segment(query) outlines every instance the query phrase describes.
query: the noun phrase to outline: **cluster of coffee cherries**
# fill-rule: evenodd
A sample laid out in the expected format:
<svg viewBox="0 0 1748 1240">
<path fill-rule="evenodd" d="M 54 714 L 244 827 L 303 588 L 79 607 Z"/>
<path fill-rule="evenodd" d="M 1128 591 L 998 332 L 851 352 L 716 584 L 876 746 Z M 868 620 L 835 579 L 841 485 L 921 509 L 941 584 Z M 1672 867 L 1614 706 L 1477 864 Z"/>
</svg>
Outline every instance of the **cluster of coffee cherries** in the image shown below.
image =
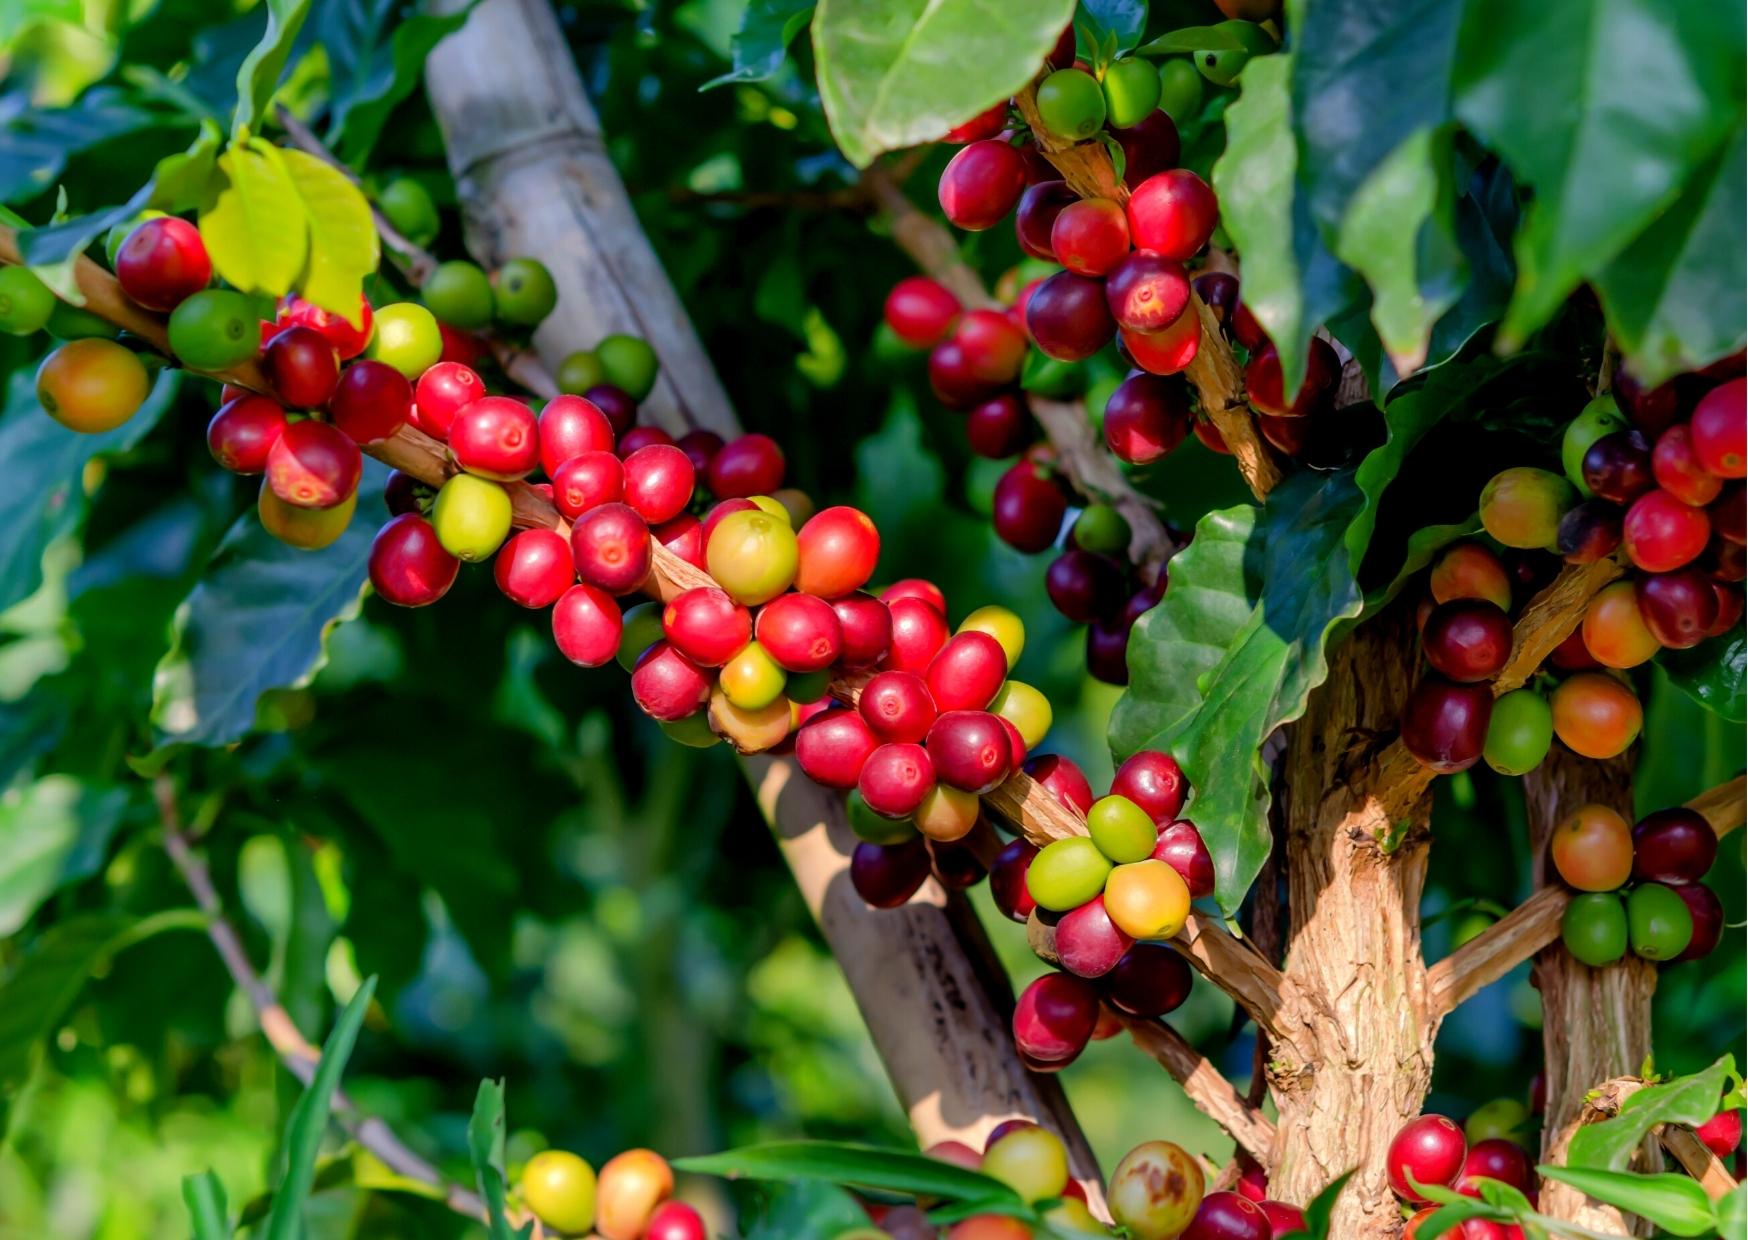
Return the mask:
<svg viewBox="0 0 1748 1240">
<path fill-rule="evenodd" d="M 704 1220 L 691 1205 L 672 1199 L 674 1180 L 672 1169 L 661 1156 L 647 1149 L 631 1149 L 612 1157 L 596 1172 L 586 1160 L 565 1150 L 544 1150 L 528 1160 L 517 1182 L 521 1202 L 538 1218 L 548 1233 L 562 1235 L 591 1235 L 606 1240 L 708 1240 Z"/>
<path fill-rule="evenodd" d="M 1723 925 L 1723 910 L 1717 895 L 1701 881 L 1717 856 L 1718 838 L 1704 816 L 1684 806 L 1654 811 L 1629 828 L 1625 818 L 1606 805 L 1592 804 L 1579 808 L 1561 822 L 1551 837 L 1550 856 L 1560 878 L 1576 892 L 1562 919 L 1562 939 L 1574 958 L 1593 967 L 1615 963 L 1630 950 L 1641 958 L 1656 961 L 1681 961 L 1704 957 L 1717 946 Z M 1632 883 L 1623 903 L 1622 889 Z"/>
<path fill-rule="evenodd" d="M 1401 716 L 1401 737 L 1408 751 L 1422 764 L 1444 775 L 1465 770 L 1484 758 L 1500 774 L 1521 775 L 1540 766 L 1556 737 L 1576 754 L 1601 760 L 1619 755 L 1638 737 L 1643 721 L 1642 705 L 1629 681 L 1601 670 L 1585 650 L 1580 630 L 1551 654 L 1544 670 L 1565 675 L 1548 693 L 1536 682 L 1496 697 L 1492 681 L 1510 659 L 1514 641 L 1511 613 L 1515 601 L 1548 583 L 1558 565 L 1549 555 L 1513 553 L 1510 563 L 1481 542 L 1465 541 L 1446 549 L 1435 562 L 1429 578 L 1429 596 L 1420 604 L 1421 649 L 1431 669 L 1412 690 Z"/>
<path fill-rule="evenodd" d="M 1482 1179 L 1507 1184 L 1535 1202 L 1537 1191 L 1533 1159 L 1511 1133 L 1491 1123 L 1482 1123 L 1479 1110 L 1466 1127 L 1445 1116 L 1427 1113 L 1404 1124 L 1392 1140 L 1386 1156 L 1386 1170 L 1392 1191 L 1415 1212 L 1406 1224 L 1405 1236 L 1414 1237 L 1421 1224 L 1438 1210 L 1420 1189 L 1426 1187 L 1452 1189 L 1461 1195 L 1480 1198 Z M 1446 1234 L 1469 1240 L 1524 1240 L 1518 1224 L 1471 1218 Z"/>
</svg>

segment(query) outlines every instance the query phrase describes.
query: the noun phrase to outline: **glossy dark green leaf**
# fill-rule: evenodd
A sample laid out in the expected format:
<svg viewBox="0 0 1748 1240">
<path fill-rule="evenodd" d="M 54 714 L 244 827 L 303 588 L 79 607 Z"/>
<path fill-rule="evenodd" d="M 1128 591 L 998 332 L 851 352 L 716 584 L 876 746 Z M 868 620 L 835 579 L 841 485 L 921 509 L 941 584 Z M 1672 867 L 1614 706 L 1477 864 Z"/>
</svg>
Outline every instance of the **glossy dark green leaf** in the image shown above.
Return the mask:
<svg viewBox="0 0 1748 1240">
<path fill-rule="evenodd" d="M 130 91 L 104 85 L 85 93 L 75 105 L 64 108 L 25 108 L 0 126 L 0 201 L 21 202 L 53 187 L 71 157 L 100 144 L 175 122 L 158 110 L 147 107 Z"/>
<path fill-rule="evenodd" d="M 104 862 L 111 837 L 131 805 L 128 788 L 84 783 L 70 776 L 54 774 L 18 789 L 0 804 L 0 938 L 14 934 L 28 921 L 43 901 L 63 887 L 95 874 Z"/>
<path fill-rule="evenodd" d="M 1501 153 L 1535 198 L 1516 241 L 1520 280 L 1501 329 L 1504 342 L 1514 345 L 1547 320 L 1581 280 L 1599 273 L 1660 214 L 1741 121 L 1744 74 L 1744 17 L 1735 6 L 1665 4 L 1658 0 L 1581 0 L 1551 5 L 1522 4 L 1517 0 L 1472 0 L 1465 13 L 1454 76 L 1457 114 L 1489 147 Z"/>
<path fill-rule="evenodd" d="M 478 1189 L 487 1206 L 492 1240 L 524 1240 L 533 1231 L 532 1219 L 520 1229 L 513 1229 L 505 1214 L 506 1189 L 504 1165 L 505 1131 L 504 1082 L 487 1078 L 481 1081 L 467 1128 L 468 1147 Z"/>
<path fill-rule="evenodd" d="M 375 976 L 364 980 L 340 1014 L 324 1045 L 315 1074 L 293 1109 L 285 1135 L 286 1169 L 275 1193 L 264 1234 L 265 1240 L 298 1240 L 304 1229 L 303 1210 L 314 1179 L 317 1157 L 331 1111 L 332 1099 L 353 1049 L 376 986 Z"/>
<path fill-rule="evenodd" d="M 360 166 L 369 156 L 393 110 L 417 89 L 427 56 L 442 39 L 463 25 L 479 0 L 472 0 L 440 15 L 421 9 L 397 20 L 396 6 L 383 0 L 333 0 L 320 6 L 315 19 L 318 36 L 329 57 L 331 79 L 327 143 L 346 163 Z"/>
<path fill-rule="evenodd" d="M 1599 1200 L 1646 1219 L 1676 1236 L 1695 1237 L 1716 1235 L 1716 1224 L 1711 1202 L 1699 1183 L 1685 1175 L 1669 1173 L 1649 1174 L 1542 1165 L 1536 1168 L 1541 1177 L 1567 1184 Z"/>
<path fill-rule="evenodd" d="M 43 411 L 35 396 L 34 371 L 24 368 L 11 374 L 0 422 L 0 611 L 33 593 L 42 582 L 42 557 L 51 541 L 80 527 L 89 506 L 82 475 L 87 464 L 98 455 L 129 451 L 145 437 L 174 402 L 182 378 L 177 371 L 161 372 L 141 409 L 123 426 L 100 434 L 82 434 L 65 428 Z"/>
<path fill-rule="evenodd" d="M 1733 1057 L 1728 1054 L 1703 1071 L 1642 1088 L 1627 1098 L 1616 1116 L 1581 1127 L 1571 1141 L 1566 1159 L 1569 1167 L 1623 1172 L 1648 1133 L 1661 1124 L 1699 1125 L 1717 1113 L 1721 1099 L 1735 1069 Z"/>
<path fill-rule="evenodd" d="M 1615 338 L 1619 341 L 1633 374 L 1652 386 L 1680 372 L 1696 369 L 1742 348 L 1748 304 L 1743 273 L 1748 264 L 1742 221 L 1748 212 L 1744 189 L 1748 174 L 1743 130 L 1739 128 L 1689 181 L 1676 203 L 1653 221 L 1618 256 L 1592 278 Z"/>
<path fill-rule="evenodd" d="M 931 0 L 821 0 L 814 15 L 812 34 L 821 98 L 835 140 L 854 166 L 867 167 L 880 153 L 938 139 L 948 130 L 1016 93 L 1031 79 L 1073 15 L 1074 0 L 968 0 L 950 5 Z"/>
<path fill-rule="evenodd" d="M 750 0 L 742 15 L 740 27 L 731 40 L 732 70 L 704 83 L 702 90 L 733 82 L 764 81 L 775 75 L 782 67 L 790 44 L 811 19 L 815 8 L 815 0 Z"/>
<path fill-rule="evenodd" d="M 231 135 L 234 140 L 260 129 L 272 96 L 277 87 L 299 33 L 309 13 L 311 0 L 266 0 L 268 24 L 260 40 L 245 58 L 237 73 L 236 82 L 237 103 L 232 122 Z"/>
<path fill-rule="evenodd" d="M 1748 670 L 1748 636 L 1739 624 L 1729 633 L 1709 639 L 1687 650 L 1666 649 L 1658 652 L 1657 659 L 1671 681 L 1703 705 L 1723 717 L 1738 723 L 1748 720 L 1748 689 L 1745 685 L 1745 674 Z"/>
<path fill-rule="evenodd" d="M 325 639 L 335 624 L 357 615 L 366 581 L 369 549 L 379 521 L 386 519 L 379 500 L 384 468 L 368 461 L 357 510 L 347 531 L 331 546 L 314 552 L 289 547 L 265 531 L 252 509 L 238 518 L 175 618 L 171 647 L 159 665 L 154 681 L 153 720 L 162 743 L 229 744 L 255 726 L 257 699 L 268 689 L 305 683 L 325 662 Z"/>
<path fill-rule="evenodd" d="M 1085 27 L 1102 38 L 1108 37 L 1114 40 L 1115 49 L 1120 53 L 1128 51 L 1136 46 L 1147 24 L 1149 6 L 1147 0 L 1080 0 L 1076 21 L 1077 27 Z"/>
<path fill-rule="evenodd" d="M 1200 51 L 1229 51 L 1256 50 L 1258 40 L 1239 31 L 1239 27 L 1251 23 L 1223 22 L 1215 25 L 1183 27 L 1160 36 L 1136 49 L 1138 54 L 1152 56 Z"/>
<path fill-rule="evenodd" d="M 680 1170 L 735 1179 L 787 1181 L 816 1180 L 842 1185 L 961 1200 L 983 1198 L 1020 1203 L 1017 1193 L 991 1177 L 926 1156 L 858 1144 L 820 1141 L 781 1141 L 746 1147 L 719 1154 L 674 1160 L 674 1166 Z"/>
<path fill-rule="evenodd" d="M 817 1181 L 803 1181 L 795 1183 L 773 1185 L 745 1234 L 745 1240 L 792 1240 L 796 1237 L 832 1237 L 867 1225 L 868 1213 L 853 1195 L 833 1184 Z"/>
<path fill-rule="evenodd" d="M 189 1215 L 194 1240 L 231 1240 L 233 1233 L 228 1214 L 228 1202 L 222 1183 L 212 1169 L 183 1177 L 182 1184 L 182 1196 Z"/>
</svg>

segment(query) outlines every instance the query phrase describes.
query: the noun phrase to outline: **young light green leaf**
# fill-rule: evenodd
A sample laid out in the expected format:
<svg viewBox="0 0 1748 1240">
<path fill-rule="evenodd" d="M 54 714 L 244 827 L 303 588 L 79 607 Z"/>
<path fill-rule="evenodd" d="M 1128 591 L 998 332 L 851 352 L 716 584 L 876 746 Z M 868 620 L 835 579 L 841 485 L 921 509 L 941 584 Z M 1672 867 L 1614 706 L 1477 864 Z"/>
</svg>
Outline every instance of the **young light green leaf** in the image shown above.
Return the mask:
<svg viewBox="0 0 1748 1240">
<path fill-rule="evenodd" d="M 1700 1183 L 1686 1176 L 1672 1173 L 1649 1174 L 1544 1165 L 1536 1168 L 1541 1177 L 1567 1184 L 1599 1200 L 1646 1219 L 1676 1236 L 1695 1237 L 1713 1234 L 1716 1223 L 1711 1203 Z"/>
<path fill-rule="evenodd" d="M 247 136 L 258 128 L 278 83 L 298 34 L 309 12 L 311 0 L 267 0 L 268 25 L 260 40 L 245 58 L 237 73 L 236 86 L 237 104 L 233 119 L 231 135 L 234 142 Z"/>
<path fill-rule="evenodd" d="M 380 258 L 380 242 L 368 200 L 350 179 L 326 161 L 300 151 L 288 149 L 279 152 L 308 219 L 309 247 L 305 268 L 298 282 L 300 296 L 315 305 L 352 321 L 359 319 L 364 280 L 376 271 Z"/>
<path fill-rule="evenodd" d="M 194 1240 L 231 1240 L 233 1233 L 229 1219 L 227 1198 L 222 1183 L 213 1170 L 209 1169 L 201 1173 L 186 1175 L 182 1181 L 182 1196 L 189 1215 Z"/>
<path fill-rule="evenodd" d="M 750 0 L 742 15 L 740 27 L 731 40 L 732 67 L 730 71 L 708 81 L 700 87 L 701 91 L 730 83 L 768 80 L 782 68 L 790 44 L 811 19 L 815 8 L 815 0 Z"/>
<path fill-rule="evenodd" d="M 774 1181 L 820 1180 L 836 1184 L 961 1200 L 984 1199 L 1017 1203 L 1021 1200 L 1013 1190 L 991 1177 L 926 1156 L 852 1143 L 817 1141 L 781 1141 L 747 1147 L 718 1154 L 674 1160 L 676 1169 L 731 1178 Z"/>
<path fill-rule="evenodd" d="M 948 130 L 1018 92 L 1031 78 L 1073 16 L 1074 0 L 967 0 L 949 5 L 936 0 L 821 0 L 814 15 L 812 34 L 821 98 L 831 130 L 845 156 L 857 167 L 867 167 L 880 153 L 938 139 Z"/>
<path fill-rule="evenodd" d="M 291 290 L 303 269 L 309 253 L 309 218 L 282 153 L 257 139 L 233 144 L 218 160 L 218 190 L 199 213 L 199 231 L 218 274 L 239 290 L 278 297 Z"/>
<path fill-rule="evenodd" d="M 1624 1171 L 1647 1134 L 1660 1125 L 1670 1123 L 1698 1126 L 1716 1114 L 1734 1068 L 1733 1056 L 1726 1055 L 1703 1071 L 1637 1090 L 1627 1098 L 1614 1117 L 1581 1127 L 1570 1143 L 1567 1160 L 1569 1167 Z"/>
<path fill-rule="evenodd" d="M 520 1229 L 513 1229 L 505 1214 L 506 1184 L 504 1165 L 505 1126 L 504 1082 L 487 1078 L 481 1081 L 467 1130 L 469 1152 L 479 1192 L 487 1204 L 492 1240 L 524 1240 L 532 1232 L 532 1220 Z"/>
<path fill-rule="evenodd" d="M 376 987 L 374 975 L 363 982 L 339 1016 L 324 1045 L 314 1077 L 293 1108 L 285 1138 L 288 1167 L 276 1191 L 264 1234 L 265 1240 L 299 1240 L 303 1230 L 303 1207 L 312 1185 L 318 1153 L 330 1113 L 332 1101 Z"/>
</svg>

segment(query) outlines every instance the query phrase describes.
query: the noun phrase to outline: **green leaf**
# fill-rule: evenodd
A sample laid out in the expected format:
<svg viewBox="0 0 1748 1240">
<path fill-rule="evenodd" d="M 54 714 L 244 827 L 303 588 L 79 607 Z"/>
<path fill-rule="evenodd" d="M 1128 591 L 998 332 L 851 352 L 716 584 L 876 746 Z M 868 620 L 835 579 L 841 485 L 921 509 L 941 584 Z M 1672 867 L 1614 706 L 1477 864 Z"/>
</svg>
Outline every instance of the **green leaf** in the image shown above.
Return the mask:
<svg viewBox="0 0 1748 1240">
<path fill-rule="evenodd" d="M 50 543 L 80 527 L 89 505 L 83 482 L 84 467 L 97 456 L 130 451 L 148 434 L 174 402 L 182 381 L 179 371 L 162 371 L 140 410 L 123 426 L 98 434 L 80 434 L 61 425 L 43 411 L 35 395 L 33 369 L 14 370 L 7 385 L 5 405 L 0 414 L 0 611 L 33 594 L 42 583 L 42 558 Z"/>
<path fill-rule="evenodd" d="M 492 1240 L 524 1240 L 533 1231 L 532 1219 L 520 1229 L 513 1229 L 505 1215 L 506 1186 L 504 1166 L 505 1130 L 504 1085 L 502 1080 L 483 1079 L 480 1084 L 467 1129 L 468 1147 L 480 1195 L 487 1202 Z"/>
<path fill-rule="evenodd" d="M 811 29 L 820 91 L 830 129 L 845 155 L 856 167 L 866 167 L 882 152 L 936 140 L 948 130 L 1018 92 L 1033 76 L 1072 16 L 1075 0 L 820 0 Z"/>
<path fill-rule="evenodd" d="M 267 0 L 268 25 L 260 40 L 245 58 L 237 73 L 236 84 L 237 105 L 233 118 L 231 134 L 234 142 L 258 129 L 290 55 L 294 42 L 308 15 L 311 0 Z"/>
<path fill-rule="evenodd" d="M 1077 24 L 1090 26 L 1097 35 L 1106 36 L 1114 55 L 1125 52 L 1136 46 L 1147 24 L 1149 5 L 1147 0 L 1080 0 Z"/>
<path fill-rule="evenodd" d="M 704 83 L 700 91 L 730 83 L 768 80 L 780 70 L 786 57 L 788 46 L 811 19 L 815 8 L 815 0 L 750 0 L 742 15 L 740 27 L 731 40 L 732 70 Z"/>
<path fill-rule="evenodd" d="M 62 888 L 96 873 L 105 860 L 110 839 L 129 807 L 127 788 L 86 784 L 68 775 L 51 775 L 9 793 L 0 802 L 0 937 L 10 936 L 24 926 L 44 900 Z"/>
<path fill-rule="evenodd" d="M 1567 1184 L 1596 1199 L 1646 1219 L 1676 1236 L 1693 1237 L 1713 1234 L 1715 1223 L 1711 1203 L 1704 1190 L 1694 1179 L 1678 1174 L 1646 1174 L 1544 1165 L 1536 1168 L 1541 1177 Z"/>
<path fill-rule="evenodd" d="M 275 1193 L 264 1236 L 266 1240 L 300 1240 L 304 1229 L 303 1208 L 314 1179 L 317 1157 L 331 1110 L 332 1099 L 353 1049 L 376 985 L 376 977 L 367 977 L 346 1005 L 325 1043 L 314 1076 L 294 1107 L 288 1123 L 284 1143 L 287 1154 L 287 1169 Z"/>
<path fill-rule="evenodd" d="M 768 1199 L 757 1212 L 756 1219 L 745 1233 L 745 1240 L 793 1240 L 797 1237 L 832 1237 L 867 1225 L 868 1214 L 853 1196 L 834 1185 L 813 1181 L 777 1185 L 770 1190 Z"/>
<path fill-rule="evenodd" d="M 1748 689 L 1745 685 L 1745 670 L 1748 666 L 1748 637 L 1740 625 L 1730 632 L 1705 641 L 1689 649 L 1667 649 L 1659 651 L 1656 657 L 1671 681 L 1703 705 L 1724 718 L 1740 723 L 1748 719 Z"/>
<path fill-rule="evenodd" d="M 1580 1128 L 1571 1141 L 1567 1158 L 1570 1167 L 1617 1171 L 1626 1169 L 1633 1155 L 1651 1130 L 1662 1124 L 1684 1124 L 1695 1127 L 1715 1115 L 1734 1071 L 1734 1059 L 1728 1054 L 1703 1071 L 1642 1088 L 1628 1097 L 1616 1116 Z"/>
<path fill-rule="evenodd" d="M 1440 1208 L 1417 1226 L 1416 1240 L 1434 1240 L 1455 1235 L 1455 1229 L 1470 1219 L 1497 1219 L 1500 1215 L 1498 1208 L 1481 1200 L 1459 1196 L 1449 1190 L 1435 1186 L 1423 1186 L 1424 1193 L 1430 1200 L 1441 1203 Z"/>
<path fill-rule="evenodd" d="M 25 107 L 14 114 L 0 127 L 0 201 L 22 202 L 53 187 L 71 157 L 101 145 L 175 123 L 174 119 L 155 109 L 146 109 L 132 92 L 101 85 L 84 93 L 73 106 L 62 108 Z"/>
<path fill-rule="evenodd" d="M 309 247 L 306 266 L 297 286 L 305 300 L 351 321 L 359 316 L 364 280 L 376 271 L 380 258 L 380 242 L 370 205 L 360 189 L 344 174 L 326 161 L 300 151 L 287 149 L 280 153 L 308 220 Z"/>
<path fill-rule="evenodd" d="M 676 1169 L 737 1179 L 786 1181 L 818 1180 L 841 1185 L 960 1200 L 984 1198 L 1018 1204 L 1021 1200 L 1014 1191 L 992 1177 L 925 1156 L 851 1143 L 816 1141 L 779 1141 L 710 1155 L 674 1160 Z"/>
<path fill-rule="evenodd" d="M 1236 21 L 1227 21 L 1215 25 L 1183 27 L 1163 35 L 1137 48 L 1137 54 L 1145 56 L 1159 56 L 1172 53 L 1187 53 L 1199 51 L 1264 51 L 1274 46 L 1274 41 L 1251 23 Z"/>
<path fill-rule="evenodd" d="M 203 576 L 178 611 L 172 628 L 172 645 L 156 669 L 152 718 L 162 741 L 221 746 L 237 740 L 255 725 L 257 699 L 268 689 L 307 683 L 326 661 L 325 642 L 334 625 L 358 615 L 377 518 L 374 499 L 334 544 L 317 551 L 298 550 L 278 541 L 261 526 L 253 510 L 240 516 L 216 551 Z M 381 484 L 382 468 L 369 463 L 360 490 L 373 495 Z"/>
<path fill-rule="evenodd" d="M 10 1119 L 12 1103 L 33 1070 L 44 1042 L 55 1032 L 90 976 L 119 951 L 159 933 L 172 930 L 205 929 L 206 917 L 194 909 L 172 909 L 141 918 L 117 913 L 82 914 L 56 923 L 26 949 L 0 984 L 0 1140 L 4 1139 Z"/>
<path fill-rule="evenodd" d="M 1720 1235 L 1725 1240 L 1748 1240 L 1748 1185 L 1739 1184 L 1717 1202 L 1714 1207 Z"/>
<path fill-rule="evenodd" d="M 1689 182 L 1674 205 L 1652 221 L 1634 241 L 1592 278 L 1616 340 L 1620 343 L 1632 373 L 1650 386 L 1679 373 L 1697 369 L 1742 348 L 1748 305 L 1743 275 L 1748 259 L 1741 222 L 1748 210 L 1743 188 L 1748 176 L 1743 129 L 1739 128 Z"/>
<path fill-rule="evenodd" d="M 1243 566 L 1242 594 L 1219 604 L 1222 615 L 1234 613 L 1239 596 L 1249 605 L 1247 616 L 1231 634 L 1216 665 L 1184 678 L 1199 687 L 1200 699 L 1191 711 L 1163 728 L 1150 727 L 1163 712 L 1142 696 L 1154 679 L 1133 682 L 1111 715 L 1111 749 L 1121 758 L 1141 748 L 1158 748 L 1175 755 L 1196 792 L 1185 814 L 1197 823 L 1214 859 L 1219 907 L 1234 913 L 1272 848 L 1267 815 L 1270 796 L 1258 753 L 1270 732 L 1302 714 L 1309 692 L 1327 676 L 1325 647 L 1338 622 L 1359 616 L 1362 600 L 1349 554 L 1366 502 L 1352 474 L 1316 474 L 1309 471 L 1291 476 L 1273 491 L 1261 515 L 1247 517 L 1243 508 L 1210 514 L 1199 523 L 1192 547 L 1206 539 L 1238 543 L 1224 552 Z M 1208 629 L 1208 622 L 1178 614 L 1204 603 L 1181 595 L 1175 578 L 1161 603 L 1139 622 L 1130 643 L 1130 658 L 1171 660 L 1167 634 L 1178 628 Z M 1228 571 L 1224 578 L 1229 594 L 1237 584 Z"/>
<path fill-rule="evenodd" d="M 330 96 L 327 144 L 346 163 L 360 167 L 367 161 L 393 110 L 418 88 L 425 62 L 437 44 L 464 24 L 479 0 L 470 0 L 441 15 L 421 10 L 397 21 L 394 4 L 327 3 L 318 10 L 319 40 L 328 53 L 330 64 Z"/>
<path fill-rule="evenodd" d="M 1743 13 L 1736 7 L 1663 3 L 1659 0 L 1579 0 L 1553 5 L 1522 4 L 1517 0 L 1472 0 L 1465 15 L 1454 77 L 1457 116 L 1506 160 L 1535 197 L 1517 237 L 1518 285 L 1501 330 L 1501 344 L 1512 348 L 1551 316 L 1580 281 L 1601 272 L 1661 212 L 1741 121 L 1743 94 Z"/>
<path fill-rule="evenodd" d="M 212 1169 L 200 1173 L 184 1176 L 182 1183 L 182 1195 L 190 1217 L 194 1240 L 231 1240 L 233 1233 L 229 1220 L 227 1199 L 222 1183 Z"/>
<path fill-rule="evenodd" d="M 276 149 L 253 139 L 243 144 L 234 143 L 218 159 L 217 192 L 199 213 L 199 231 L 219 276 L 242 291 L 279 297 L 293 288 L 309 256 L 310 220 L 286 161 Z"/>
</svg>

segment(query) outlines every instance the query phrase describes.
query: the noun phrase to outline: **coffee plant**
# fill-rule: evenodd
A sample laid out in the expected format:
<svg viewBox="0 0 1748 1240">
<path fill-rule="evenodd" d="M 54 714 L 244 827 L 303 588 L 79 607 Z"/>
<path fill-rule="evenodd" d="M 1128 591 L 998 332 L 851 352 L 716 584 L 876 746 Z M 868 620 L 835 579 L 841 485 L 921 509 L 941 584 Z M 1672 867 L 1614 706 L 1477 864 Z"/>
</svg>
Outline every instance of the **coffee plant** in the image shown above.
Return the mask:
<svg viewBox="0 0 1748 1240">
<path fill-rule="evenodd" d="M 1207 1240 L 1748 1235 L 1741 1127 L 1745 480 L 1744 18 L 1719 6 L 1441 0 L 1404 12 L 1342 0 L 771 0 L 562 6 L 495 0 L 371 9 L 352 0 L 164 1 L 102 15 L 28 3 L 0 25 L 9 70 L 0 154 L 0 469 L 6 470 L 0 606 L 0 1223 L 21 1235 L 409 1235 Z"/>
</svg>

